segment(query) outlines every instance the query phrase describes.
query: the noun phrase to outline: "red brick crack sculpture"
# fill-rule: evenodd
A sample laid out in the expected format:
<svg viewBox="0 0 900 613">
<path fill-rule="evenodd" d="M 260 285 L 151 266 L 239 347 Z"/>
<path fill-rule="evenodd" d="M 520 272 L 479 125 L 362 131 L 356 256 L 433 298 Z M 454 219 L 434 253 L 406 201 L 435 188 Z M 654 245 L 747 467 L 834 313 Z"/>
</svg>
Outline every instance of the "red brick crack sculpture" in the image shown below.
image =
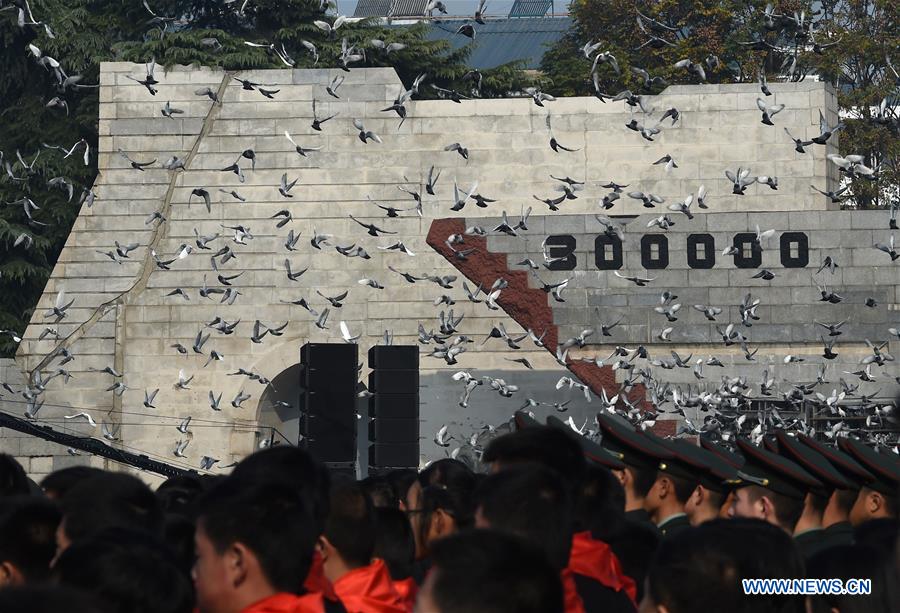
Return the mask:
<svg viewBox="0 0 900 613">
<path fill-rule="evenodd" d="M 529 286 L 527 272 L 509 269 L 507 253 L 493 253 L 488 250 L 486 237 L 466 235 L 464 249 L 475 249 L 464 259 L 457 258 L 446 241 L 450 235 L 465 233 L 465 220 L 458 218 L 445 218 L 433 220 L 426 240 L 429 245 L 451 263 L 458 271 L 475 284 L 488 288 L 499 278 L 505 278 L 509 286 L 502 291 L 496 302 L 504 312 L 525 329 L 531 329 L 538 336 L 547 331 L 543 341 L 545 349 L 555 356 L 559 338 L 558 326 L 554 322 L 553 310 L 549 303 L 549 295 L 541 289 Z M 614 370 L 609 366 L 600 367 L 593 363 L 576 360 L 567 362 L 566 367 L 598 396 L 603 389 L 610 398 L 618 392 Z M 628 395 L 629 400 L 646 408 L 645 391 L 643 385 L 636 385 Z M 674 422 L 658 422 L 653 430 L 661 435 L 674 434 Z"/>
</svg>

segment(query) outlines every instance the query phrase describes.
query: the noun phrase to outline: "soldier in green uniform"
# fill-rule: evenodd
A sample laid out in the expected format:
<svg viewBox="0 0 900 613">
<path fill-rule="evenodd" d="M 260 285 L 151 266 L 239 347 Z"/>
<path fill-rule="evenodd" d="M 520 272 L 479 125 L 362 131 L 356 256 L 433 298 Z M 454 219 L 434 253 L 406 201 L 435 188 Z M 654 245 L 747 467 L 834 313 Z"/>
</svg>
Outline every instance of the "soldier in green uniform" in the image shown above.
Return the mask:
<svg viewBox="0 0 900 613">
<path fill-rule="evenodd" d="M 625 491 L 626 499 L 625 514 L 628 519 L 656 529 L 656 525 L 644 507 L 645 498 L 656 481 L 657 469 L 660 461 L 670 459 L 672 454 L 635 430 L 631 424 L 618 416 L 602 413 L 597 416 L 601 436 L 600 445 L 619 459 L 625 464 L 625 469 L 613 471 L 622 484 Z"/>
<path fill-rule="evenodd" d="M 900 457 L 886 449 L 877 450 L 856 439 L 842 438 L 838 440 L 840 448 L 863 466 L 874 477 L 871 481 L 861 487 L 858 497 L 850 513 L 850 522 L 855 527 L 869 520 L 890 518 L 895 520 L 898 516 L 898 502 L 897 493 L 900 486 Z"/>
<path fill-rule="evenodd" d="M 691 462 L 696 468 L 697 486 L 685 505 L 684 510 L 691 525 L 696 526 L 719 517 L 721 508 L 730 493 L 739 481 L 737 477 L 737 468 L 728 463 L 715 454 L 684 439 L 668 440 L 670 450 Z"/>
<path fill-rule="evenodd" d="M 784 457 L 793 461 L 815 477 L 822 485 L 810 489 L 804 501 L 804 510 L 794 529 L 794 540 L 805 559 L 809 560 L 812 556 L 828 547 L 829 543 L 825 538 L 823 521 L 824 513 L 829 501 L 837 491 L 850 489 L 850 483 L 820 454 L 783 430 L 779 430 L 775 435 L 777 452 Z"/>
<path fill-rule="evenodd" d="M 659 529 L 665 539 L 690 528 L 691 524 L 684 508 L 699 485 L 699 475 L 704 471 L 704 466 L 682 452 L 674 441 L 663 439 L 645 431 L 644 436 L 670 453 L 671 458 L 661 458 L 657 467 L 657 475 L 656 480 L 645 498 L 644 506 Z"/>
<path fill-rule="evenodd" d="M 853 544 L 853 528 L 848 518 L 862 487 L 874 479 L 873 475 L 848 454 L 843 452 L 836 446 L 826 445 L 804 434 L 798 434 L 798 440 L 820 454 L 842 475 L 849 485 L 847 489 L 835 489 L 825 508 L 822 523 L 824 531 L 823 540 L 826 548 Z"/>
<path fill-rule="evenodd" d="M 739 470 L 744 464 L 744 458 L 740 454 L 735 453 L 716 443 L 707 437 L 702 436 L 699 438 L 700 448 L 713 454 L 720 460 L 735 469 L 735 471 Z M 719 517 L 724 519 L 730 517 L 730 511 L 734 497 L 735 487 L 735 483 L 731 483 L 726 493 L 726 496 L 719 510 Z"/>
<path fill-rule="evenodd" d="M 578 442 L 581 447 L 588 462 L 599 465 L 611 470 L 624 470 L 625 464 L 617 457 L 605 449 L 597 443 L 581 435 L 576 432 L 564 422 L 554 416 L 548 416 L 546 419 L 546 425 L 562 431 Z"/>
<path fill-rule="evenodd" d="M 736 486 L 735 495 L 730 511 L 731 517 L 746 517 L 760 519 L 777 526 L 792 535 L 796 525 L 803 511 L 805 498 L 810 489 L 822 486 L 820 482 L 797 464 L 776 454 L 754 445 L 748 439 L 738 438 L 737 445 L 745 460 L 745 464 L 738 473 L 739 482 Z"/>
</svg>

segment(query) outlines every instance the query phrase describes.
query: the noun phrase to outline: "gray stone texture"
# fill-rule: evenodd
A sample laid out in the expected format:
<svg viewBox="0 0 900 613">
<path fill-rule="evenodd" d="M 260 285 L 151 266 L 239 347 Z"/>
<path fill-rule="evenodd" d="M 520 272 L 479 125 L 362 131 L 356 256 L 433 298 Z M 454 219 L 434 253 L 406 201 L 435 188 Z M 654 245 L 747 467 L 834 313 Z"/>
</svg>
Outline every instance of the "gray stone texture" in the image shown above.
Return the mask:
<svg viewBox="0 0 900 613">
<path fill-rule="evenodd" d="M 605 320 L 620 314 L 627 318 L 609 342 L 649 344 L 651 351 L 668 350 L 652 341 L 665 322 L 651 308 L 661 288 L 673 289 L 685 303 L 673 340 L 679 352 L 743 357 L 718 345 L 714 326 L 687 307 L 689 300 L 729 307 L 721 322 L 737 319 L 736 305 L 747 290 L 762 298 L 759 342 L 772 344 L 759 353 L 818 352 L 817 337 L 800 324 L 851 317 L 840 352 L 862 353 L 865 335 L 879 333 L 892 318 L 898 275 L 886 255 L 871 249 L 871 242 L 888 238 L 884 215 L 835 211 L 809 184 L 832 190 L 839 177 L 824 155 L 837 151 L 835 142 L 797 155 L 782 128 L 806 139 L 818 132 L 818 110 L 835 115 L 834 94 L 822 83 L 771 84 L 774 102 L 788 105 L 771 127 L 760 124 L 755 85 L 674 86 L 645 102 L 657 110 L 677 106 L 683 118 L 649 143 L 623 126 L 634 116 L 624 104 L 601 104 L 594 98 L 559 99 L 541 110 L 528 99 L 409 102 L 406 123 L 383 111 L 402 88 L 394 69 L 363 69 L 348 72 L 338 101 L 323 90 L 337 70 L 272 70 L 243 72 L 240 77 L 276 85 L 281 91 L 269 101 L 216 70 L 177 67 L 161 75 L 157 97 L 125 76 L 141 77 L 144 66 L 105 62 L 101 67 L 99 166 L 95 205 L 81 210 L 15 358 L 22 371 L 55 368 L 47 359 L 58 343 L 36 339 L 47 324 L 40 315 L 63 287 L 76 304 L 56 327 L 75 357 L 68 386 L 56 378 L 48 387 L 41 419 L 51 421 L 80 410 L 121 425 L 121 445 L 195 469 L 203 455 L 217 457 L 223 466 L 250 453 L 268 433 L 259 423 L 264 385 L 226 374 L 244 367 L 271 379 L 297 362 L 304 342 L 340 342 L 340 320 L 360 334 L 360 356 L 390 328 L 397 344 L 415 343 L 417 326 L 437 327 L 435 299 L 445 292 L 457 300 L 453 311 L 466 315 L 461 331 L 477 340 L 453 367 L 423 354 L 421 362 L 428 398 L 423 390 L 423 455 L 429 459 L 446 453 L 429 443 L 434 426 L 453 421 L 457 440 L 518 407 L 526 396 L 561 402 L 568 392 L 552 390 L 553 378 L 566 374 L 547 352 L 528 343 L 514 355 L 499 341 L 478 344 L 494 324 L 502 321 L 512 333 L 521 329 L 505 315 L 467 302 L 458 281 L 450 291 L 427 282 L 408 284 L 387 269 L 442 275 L 459 273 L 424 242 L 432 220 L 450 216 L 454 180 L 465 189 L 477 180 L 479 194 L 499 200 L 483 210 L 469 204 L 462 213 L 470 224 L 490 226 L 504 209 L 514 217 L 531 205 L 534 215 L 523 238 L 490 237 L 490 248 L 538 260 L 545 233 L 578 233 L 578 273 L 556 313 L 564 336 L 592 323 L 596 306 Z M 706 185 L 710 209 L 692 221 L 670 212 L 677 224 L 668 232 L 672 263 L 649 288 L 639 288 L 595 268 L 591 259 L 603 182 L 611 180 L 676 201 Z M 687 268 L 685 238 L 692 231 L 710 231 L 720 252 L 736 231 L 754 231 L 757 224 L 764 229 L 810 231 L 810 264 L 804 271 L 784 271 L 769 248 L 763 261 L 780 275 L 774 282 L 755 281 L 717 253 L 717 267 L 703 272 Z M 510 400 L 478 389 L 466 413 L 456 404 L 460 387 L 448 378 L 457 370 L 499 375 L 523 388 Z M 640 216 L 628 224 L 624 270 L 643 275 L 636 242 L 651 217 L 638 201 L 623 196 L 607 214 Z M 202 284 L 222 288 L 210 266 L 210 254 L 228 245 L 238 257 L 219 268 L 224 275 L 244 273 L 232 283 L 241 294 L 231 307 L 197 295 Z M 816 276 L 849 297 L 844 305 L 805 307 L 817 294 L 810 275 L 827 252 L 841 263 L 836 275 Z M 432 165 L 442 170 L 435 197 L 425 196 L 421 219 L 410 211 L 389 220 L 369 200 L 409 210 L 414 203 L 397 185 L 424 192 L 424 178 Z M 779 190 L 753 184 L 744 196 L 733 196 L 723 170 L 749 166 L 753 174 L 779 175 Z M 551 174 L 587 181 L 585 188 L 553 214 L 532 198 L 559 195 Z M 343 308 L 332 308 L 327 330 L 319 330 L 307 310 L 282 302 L 305 298 L 319 311 L 328 305 L 315 292 L 331 295 L 350 290 Z M 204 367 L 207 355 L 179 355 L 170 346 L 177 342 L 189 347 L 198 331 L 212 332 L 203 351 L 214 349 L 225 357 Z M 182 460 L 171 453 L 181 435 L 175 427 L 187 414 L 194 417 L 193 437 Z M 250 147 L 258 154 L 255 171 L 242 159 L 246 182 L 222 170 Z M 111 249 L 114 240 L 141 245 L 120 265 L 95 252 Z M 249 341 L 255 319 L 274 325 L 289 322 L 282 336 Z M 150 251 L 171 260 L 184 243 L 194 252 L 165 271 L 155 268 Z M 94 369 L 118 368 L 128 389 L 121 397 L 104 391 L 115 379 Z M 350 214 L 399 234 L 372 238 L 349 218 Z M 217 316 L 240 325 L 227 337 L 203 327 Z M 357 117 L 385 143 L 361 143 L 351 121 Z M 544 120 L 551 112 L 554 137 L 577 153 L 553 153 Z M 332 246 L 363 245 L 372 259 L 345 258 Z M 143 173 L 131 169 L 117 151 L 121 148 L 136 160 L 159 159 Z M 310 127 L 313 98 L 320 116 L 340 113 L 316 133 Z M 225 226 L 248 226 L 255 237 L 240 246 Z M 172 154 L 187 160 L 187 171 L 170 172 L 159 167 Z M 283 173 L 299 180 L 289 200 L 276 189 Z M 211 192 L 211 213 L 196 196 L 188 205 L 191 190 L 200 186 Z M 670 174 L 652 163 L 668 152 L 680 165 Z M 201 86 L 220 91 L 221 107 L 193 93 Z M 307 157 L 296 155 L 284 132 L 306 147 L 323 147 Z M 320 252 L 309 244 L 315 230 L 334 236 Z M 79 459 L 60 456 L 36 464 L 43 471 Z M 169 221 L 158 228 L 143 222 L 152 211 L 163 211 Z M 279 230 L 271 216 L 286 208 L 295 220 Z M 296 282 L 288 281 L 282 264 L 287 257 L 295 271 L 309 268 Z M 194 234 L 219 236 L 206 252 L 196 247 Z M 469 147 L 470 160 L 442 149 L 454 141 Z M 159 113 L 166 100 L 186 113 L 169 120 Z M 859 309 L 859 300 L 871 293 L 882 303 L 873 311 Z M 223 395 L 221 412 L 214 412 L 206 401 L 210 389 Z M 380 249 L 401 238 L 415 256 Z M 528 357 L 541 376 L 508 361 L 507 357 Z M 284 250 L 288 229 L 302 235 L 294 252 Z M 174 389 L 180 369 L 194 378 L 187 390 Z M 241 389 L 253 396 L 239 409 L 228 404 Z M 142 406 L 144 391 L 158 389 L 155 409 Z M 367 276 L 388 287 L 379 291 L 356 283 Z M 190 300 L 165 295 L 179 286 L 189 292 Z M 689 371 L 669 371 L 675 380 L 691 380 Z M 238 190 L 246 203 L 219 191 Z M 548 281 L 566 273 L 539 272 Z M 583 406 L 574 412 L 581 421 L 589 414 Z M 610 346 L 585 348 L 607 355 Z"/>
</svg>

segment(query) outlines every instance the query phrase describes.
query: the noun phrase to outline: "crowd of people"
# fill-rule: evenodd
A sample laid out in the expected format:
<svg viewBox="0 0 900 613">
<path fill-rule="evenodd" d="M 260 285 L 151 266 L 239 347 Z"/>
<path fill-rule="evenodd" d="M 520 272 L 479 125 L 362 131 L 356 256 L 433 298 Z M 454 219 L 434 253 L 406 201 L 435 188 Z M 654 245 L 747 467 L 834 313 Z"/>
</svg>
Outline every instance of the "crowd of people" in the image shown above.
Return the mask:
<svg viewBox="0 0 900 613">
<path fill-rule="evenodd" d="M 779 432 L 758 447 L 738 440 L 737 453 L 713 442 L 664 439 L 635 429 L 615 416 L 600 415 L 601 442 L 586 439 L 554 420 L 544 426 L 520 412 L 515 431 L 493 439 L 483 453 L 484 475 L 451 458 L 435 461 L 422 470 L 400 469 L 359 481 L 330 472 L 303 449 L 285 446 L 264 449 L 242 460 L 228 476 L 182 476 L 167 480 L 154 491 L 136 476 L 86 467 L 63 468 L 34 485 L 13 457 L 0 455 L 0 613 L 410 613 L 671 613 L 706 612 L 886 613 L 900 611 L 898 520 L 899 457 L 846 438 L 837 447 Z M 746 594 L 741 579 L 804 579 L 870 579 L 870 594 Z"/>
</svg>

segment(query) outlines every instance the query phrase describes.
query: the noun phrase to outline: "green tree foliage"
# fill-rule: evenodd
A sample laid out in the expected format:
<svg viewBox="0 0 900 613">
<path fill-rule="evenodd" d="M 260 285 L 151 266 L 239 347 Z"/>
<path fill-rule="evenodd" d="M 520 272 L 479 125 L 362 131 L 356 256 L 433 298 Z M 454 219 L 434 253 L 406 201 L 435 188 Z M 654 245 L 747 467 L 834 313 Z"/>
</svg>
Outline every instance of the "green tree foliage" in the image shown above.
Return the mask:
<svg viewBox="0 0 900 613">
<path fill-rule="evenodd" d="M 674 65 L 685 58 L 703 65 L 708 83 L 758 81 L 761 69 L 770 82 L 819 77 L 835 86 L 845 128 L 840 136 L 841 155 L 862 154 L 866 166 L 877 170 L 874 178 L 851 178 L 848 205 L 864 208 L 897 204 L 899 182 L 900 138 L 897 107 L 899 78 L 889 59 L 891 53 L 900 58 L 900 4 L 894 0 L 788 0 L 770 3 L 763 0 L 575 0 L 571 8 L 575 23 L 571 31 L 544 56 L 542 67 L 549 91 L 557 95 L 596 95 L 590 61 L 582 50 L 587 43 L 601 43 L 597 52 L 609 52 L 616 58 L 620 71 L 616 72 L 610 62 L 598 62 L 596 70 L 598 91 L 613 95 L 628 88 L 637 94 L 661 92 L 666 83 L 701 83 L 699 76 Z M 646 86 L 636 67 L 664 80 Z M 667 42 L 654 44 L 653 37 Z"/>
<path fill-rule="evenodd" d="M 428 84 L 470 93 L 474 82 L 465 79 L 469 47 L 453 51 L 447 42 L 427 40 L 427 24 L 390 28 L 371 19 L 344 23 L 331 34 L 313 24 L 316 20 L 334 24 L 336 15 L 317 0 L 251 0 L 240 13 L 242 1 L 202 0 L 146 0 L 155 17 L 138 0 L 30 0 L 31 13 L 36 21 L 46 21 L 54 36 L 38 25 L 19 26 L 16 5 L 0 10 L 0 114 L 0 150 L 3 154 L 0 172 L 0 329 L 22 334 L 82 205 L 81 201 L 96 178 L 98 88 L 60 88 L 49 59 L 42 65 L 28 45 L 36 45 L 42 57 L 55 58 L 68 76 L 82 75 L 81 84 L 98 84 L 100 61 L 156 62 L 164 67 L 176 64 L 214 66 L 230 70 L 286 67 L 286 61 L 298 68 L 331 68 L 340 66 L 343 46 L 356 47 L 363 59 L 349 64 L 350 69 L 372 66 L 393 66 L 408 87 L 419 74 L 428 74 L 418 97 L 436 97 L 437 91 Z M 500 96 L 522 89 L 528 82 L 519 64 L 509 64 L 484 72 L 479 95 L 483 97 Z M 87 166 L 83 160 L 83 146 L 66 158 L 64 152 L 44 145 L 69 148 L 83 139 L 91 149 Z M 16 346 L 11 333 L 0 334 L 0 356 L 12 356 Z M 48 181 L 61 176 L 73 185 L 73 198 L 63 189 L 48 186 Z M 405 47 L 389 53 L 373 45 L 372 39 L 401 44 Z M 45 106 L 54 96 L 66 100 L 67 110 Z M 40 209 L 26 211 L 23 198 L 28 197 Z M 38 157 L 29 171 L 17 158 L 17 150 L 28 166 Z M 317 59 L 301 41 L 315 45 Z"/>
<path fill-rule="evenodd" d="M 821 3 L 823 14 L 822 35 L 817 35 L 817 42 L 834 41 L 833 45 L 807 55 L 811 66 L 821 77 L 835 85 L 846 126 L 840 140 L 842 154 L 862 154 L 867 166 L 880 169 L 876 181 L 854 180 L 851 185 L 856 206 L 863 208 L 882 206 L 897 206 L 900 202 L 900 126 L 898 108 L 900 101 L 900 75 L 890 56 L 900 61 L 900 4 L 890 0 L 848 1 L 827 0 Z"/>
<path fill-rule="evenodd" d="M 109 58 L 111 45 L 125 37 L 142 35 L 132 24 L 140 21 L 125 9 L 126 2 L 92 2 L 88 0 L 36 0 L 30 4 L 35 18 L 41 21 L 41 15 L 54 15 L 52 26 L 55 37 L 51 39 L 42 27 L 18 27 L 15 7 L 0 13 L 0 103 L 0 150 L 4 167 L 0 176 L 0 328 L 22 332 L 78 214 L 83 190 L 91 186 L 96 175 L 96 156 L 98 96 L 96 88 L 60 90 L 50 65 L 41 66 L 28 46 L 34 44 L 42 56 L 57 58 L 68 75 L 82 74 L 82 84 L 97 84 L 99 72 L 98 61 Z M 83 160 L 83 147 L 64 160 L 61 150 L 44 148 L 44 143 L 68 148 L 83 139 L 87 142 L 91 152 L 87 166 Z M 72 199 L 64 189 L 48 187 L 48 181 L 62 176 L 74 186 Z M 0 355 L 11 355 L 16 346 L 9 334 L 0 336 Z M 66 100 L 67 110 L 48 108 L 46 103 L 56 96 Z M 29 219 L 21 200 L 27 197 L 40 209 L 31 211 L 34 220 Z M 17 152 L 32 169 L 27 171 L 18 160 Z M 94 9 L 98 4 L 110 9 L 102 13 Z"/>
<path fill-rule="evenodd" d="M 316 0 L 254 0 L 248 3 L 243 15 L 222 9 L 222 3 L 211 0 L 199 0 L 192 3 L 198 7 L 195 18 L 188 17 L 169 26 L 176 33 L 166 32 L 163 36 L 158 25 L 146 40 L 130 40 L 117 46 L 117 58 L 129 61 L 144 62 L 153 57 L 162 65 L 191 64 L 222 67 L 231 70 L 257 68 L 285 68 L 286 63 L 269 45 L 285 55 L 295 68 L 339 67 L 343 45 L 355 47 L 364 58 L 360 61 L 349 64 L 350 68 L 393 66 L 408 87 L 419 74 L 428 74 L 427 83 L 448 89 L 471 90 L 471 83 L 461 79 L 469 70 L 466 63 L 471 52 L 468 46 L 452 51 L 446 41 L 427 39 L 428 25 L 424 23 L 394 27 L 381 24 L 374 18 L 344 22 L 333 32 L 329 33 L 313 24 L 317 21 L 333 24 L 336 19 Z M 518 62 L 484 71 L 480 97 L 495 97 L 518 91 L 528 83 Z M 171 15 L 187 13 L 182 0 L 156 2 L 153 7 L 156 14 Z M 372 39 L 405 45 L 403 49 L 389 53 L 373 46 Z M 434 97 L 434 89 L 426 87 L 419 92 L 422 97 Z M 315 46 L 317 58 L 304 45 L 304 41 Z M 255 43 L 264 47 L 247 46 L 246 42 Z"/>
</svg>

